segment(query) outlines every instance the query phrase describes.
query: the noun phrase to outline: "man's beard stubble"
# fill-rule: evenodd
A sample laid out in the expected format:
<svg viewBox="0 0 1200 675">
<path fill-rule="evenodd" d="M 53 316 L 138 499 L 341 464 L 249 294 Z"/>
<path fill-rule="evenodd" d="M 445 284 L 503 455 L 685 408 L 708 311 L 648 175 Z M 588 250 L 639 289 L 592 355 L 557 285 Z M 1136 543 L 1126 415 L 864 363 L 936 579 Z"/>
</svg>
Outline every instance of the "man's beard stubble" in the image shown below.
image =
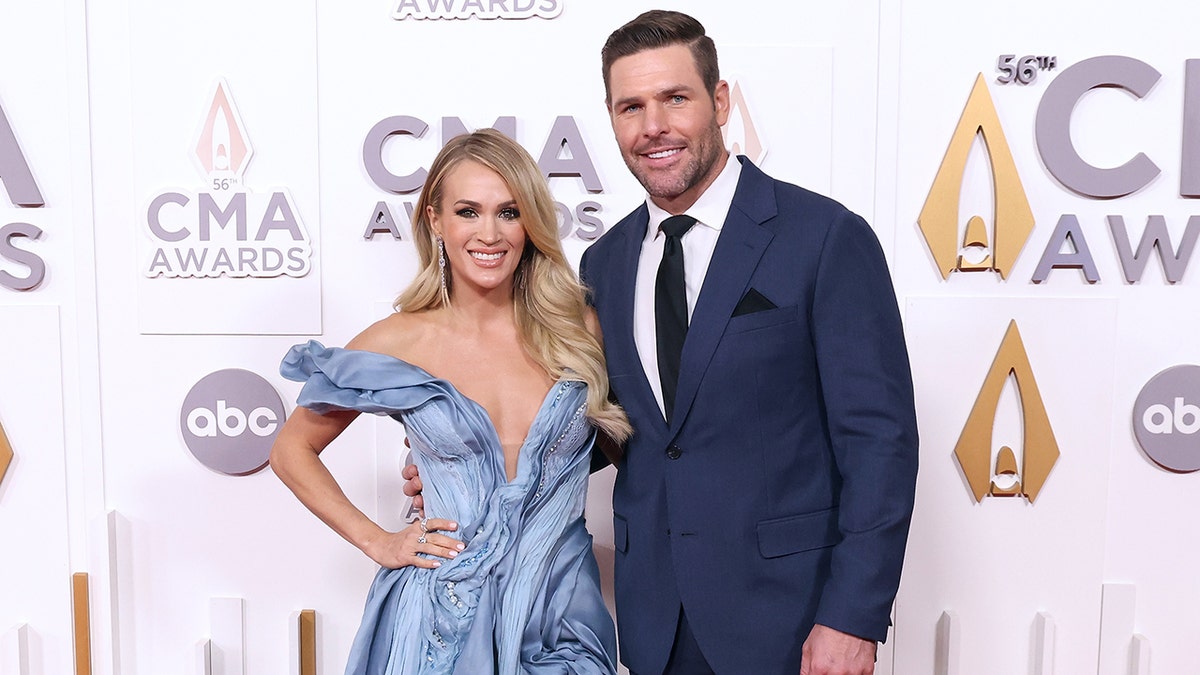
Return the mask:
<svg viewBox="0 0 1200 675">
<path fill-rule="evenodd" d="M 720 149 L 724 146 L 719 126 L 714 121 L 708 131 L 699 142 L 689 145 L 689 149 L 693 150 L 691 160 L 678 170 L 667 175 L 659 175 L 655 172 L 643 170 L 638 162 L 639 155 L 648 150 L 640 150 L 624 157 L 627 167 L 651 197 L 663 199 L 672 199 L 684 193 L 704 180 L 720 157 Z"/>
</svg>

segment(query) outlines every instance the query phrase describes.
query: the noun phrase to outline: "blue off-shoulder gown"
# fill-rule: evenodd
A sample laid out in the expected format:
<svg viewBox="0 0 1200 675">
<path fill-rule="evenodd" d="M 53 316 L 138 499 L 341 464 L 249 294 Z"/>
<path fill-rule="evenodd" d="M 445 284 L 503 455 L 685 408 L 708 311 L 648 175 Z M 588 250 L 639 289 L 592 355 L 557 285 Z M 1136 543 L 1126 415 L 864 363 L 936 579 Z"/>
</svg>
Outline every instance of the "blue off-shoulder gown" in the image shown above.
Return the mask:
<svg viewBox="0 0 1200 675">
<path fill-rule="evenodd" d="M 281 365 L 282 376 L 305 383 L 297 403 L 314 411 L 349 410 L 388 415 L 404 424 L 423 483 L 426 514 L 459 522 L 459 531 L 446 535 L 460 537 L 466 549 L 434 570 L 412 567 L 379 570 L 368 595 L 362 623 L 352 647 L 346 675 L 391 675 L 424 673 L 487 674 L 615 673 L 616 638 L 612 620 L 602 600 L 598 570 L 582 518 L 594 430 L 585 418 L 586 385 L 559 380 L 546 396 L 521 447 L 515 480 L 508 482 L 498 435 L 485 410 L 448 383 L 407 362 L 378 353 L 325 347 L 312 341 L 292 348 Z"/>
</svg>

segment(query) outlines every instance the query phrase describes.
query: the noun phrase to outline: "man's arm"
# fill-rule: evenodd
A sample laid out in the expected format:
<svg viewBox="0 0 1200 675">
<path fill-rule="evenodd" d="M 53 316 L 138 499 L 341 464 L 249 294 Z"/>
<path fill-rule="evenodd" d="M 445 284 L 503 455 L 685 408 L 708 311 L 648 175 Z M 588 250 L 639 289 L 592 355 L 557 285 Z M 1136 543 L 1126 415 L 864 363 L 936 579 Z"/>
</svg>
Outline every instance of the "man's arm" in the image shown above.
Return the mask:
<svg viewBox="0 0 1200 675">
<path fill-rule="evenodd" d="M 872 230 L 862 219 L 847 211 L 830 229 L 822 249 L 812 307 L 812 329 L 830 440 L 842 483 L 839 498 L 839 529 L 843 539 L 833 548 L 830 573 L 817 610 L 816 623 L 867 641 L 882 641 L 886 636 L 891 606 L 897 591 L 913 504 L 918 456 L 917 431 L 910 371 L 899 312 L 883 252 Z"/>
</svg>

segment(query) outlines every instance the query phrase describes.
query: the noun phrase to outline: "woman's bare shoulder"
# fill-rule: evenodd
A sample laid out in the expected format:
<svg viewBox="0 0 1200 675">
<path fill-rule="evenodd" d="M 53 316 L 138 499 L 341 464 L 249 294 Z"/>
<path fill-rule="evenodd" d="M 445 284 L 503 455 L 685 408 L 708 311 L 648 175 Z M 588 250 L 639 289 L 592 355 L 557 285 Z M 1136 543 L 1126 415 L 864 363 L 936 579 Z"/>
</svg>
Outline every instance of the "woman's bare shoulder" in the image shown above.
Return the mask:
<svg viewBox="0 0 1200 675">
<path fill-rule="evenodd" d="M 418 350 L 432 339 L 436 326 L 432 312 L 411 313 L 398 311 L 374 323 L 356 336 L 347 344 L 346 348 L 379 353 L 402 359 L 406 359 L 414 350 Z"/>
</svg>

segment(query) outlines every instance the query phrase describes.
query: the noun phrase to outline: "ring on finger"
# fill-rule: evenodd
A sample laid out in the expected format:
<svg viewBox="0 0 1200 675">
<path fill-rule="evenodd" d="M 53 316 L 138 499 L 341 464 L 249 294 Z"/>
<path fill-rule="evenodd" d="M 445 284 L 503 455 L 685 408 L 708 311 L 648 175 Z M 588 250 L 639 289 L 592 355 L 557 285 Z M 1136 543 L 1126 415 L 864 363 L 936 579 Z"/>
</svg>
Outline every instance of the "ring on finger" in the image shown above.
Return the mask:
<svg viewBox="0 0 1200 675">
<path fill-rule="evenodd" d="M 428 523 L 429 517 L 424 518 L 420 519 L 419 524 L 421 530 L 423 534 L 429 531 L 428 527 Z"/>
<path fill-rule="evenodd" d="M 427 543 L 426 536 L 427 535 L 423 534 L 417 539 L 417 543 L 421 544 L 425 544 Z"/>
</svg>

